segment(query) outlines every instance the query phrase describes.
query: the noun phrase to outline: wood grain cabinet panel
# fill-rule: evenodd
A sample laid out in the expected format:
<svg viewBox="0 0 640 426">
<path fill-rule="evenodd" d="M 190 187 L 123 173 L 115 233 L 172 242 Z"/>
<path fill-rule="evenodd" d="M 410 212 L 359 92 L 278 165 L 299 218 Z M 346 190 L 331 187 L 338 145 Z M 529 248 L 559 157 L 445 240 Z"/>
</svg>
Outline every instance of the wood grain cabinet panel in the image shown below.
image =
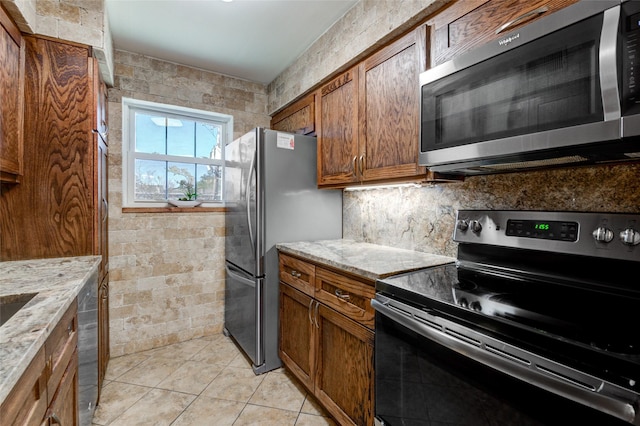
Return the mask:
<svg viewBox="0 0 640 426">
<path fill-rule="evenodd" d="M 359 114 L 361 181 L 394 180 L 426 175 L 426 168 L 418 166 L 420 112 L 418 83 L 420 73 L 426 70 L 426 26 L 421 26 L 363 61 L 359 67 Z"/>
<path fill-rule="evenodd" d="M 458 0 L 427 22 L 431 29 L 431 67 L 447 61 L 472 48 L 501 37 L 513 30 L 539 19 L 578 1 L 572 0 Z M 514 23 L 497 34 L 499 29 L 509 23 Z"/>
<path fill-rule="evenodd" d="M 426 69 L 427 35 L 426 26 L 422 26 L 381 49 L 350 70 L 320 88 L 317 94 L 316 123 L 318 142 L 318 186 L 342 187 L 364 182 L 411 181 L 425 180 L 426 168 L 418 166 L 419 109 L 418 75 Z"/>
<path fill-rule="evenodd" d="M 358 133 L 358 68 L 353 68 L 334 79 L 320 88 L 316 95 L 316 130 L 318 139 L 317 148 L 317 181 L 319 186 L 341 185 L 358 181 L 358 160 L 359 154 Z"/>
<path fill-rule="evenodd" d="M 327 411 L 342 425 L 373 426 L 373 399 L 374 373 L 373 359 L 374 331 L 373 312 L 369 302 L 374 293 L 373 285 L 363 278 L 363 281 L 323 268 L 318 265 L 280 253 L 280 332 L 279 355 L 284 365 L 318 400 Z M 291 278 L 291 265 L 301 270 L 309 271 L 308 279 L 315 283 L 313 295 L 305 294 L 308 290 L 307 279 L 303 280 L 304 286 Z"/>
<path fill-rule="evenodd" d="M 23 127 L 24 77 L 25 55 L 24 42 L 19 30 L 2 5 L 0 5 L 0 182 L 18 182 L 23 172 Z"/>
<path fill-rule="evenodd" d="M 315 93 L 311 94 L 295 102 L 272 117 L 271 124 L 271 129 L 279 131 L 309 135 L 315 135 Z"/>
<path fill-rule="evenodd" d="M 37 426 L 41 424 L 47 410 L 47 391 L 46 387 L 47 375 L 47 371 L 45 368 L 45 351 L 43 347 L 34 358 L 5 400 L 0 408 L 0 424 L 8 426 Z"/>
</svg>

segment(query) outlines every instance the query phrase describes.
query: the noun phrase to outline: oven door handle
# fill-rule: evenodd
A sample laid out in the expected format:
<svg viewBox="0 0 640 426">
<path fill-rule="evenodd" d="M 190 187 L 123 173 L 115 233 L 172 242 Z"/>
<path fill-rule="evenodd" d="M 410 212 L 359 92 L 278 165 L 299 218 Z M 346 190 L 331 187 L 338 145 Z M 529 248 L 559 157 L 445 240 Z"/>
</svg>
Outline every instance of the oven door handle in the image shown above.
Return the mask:
<svg viewBox="0 0 640 426">
<path fill-rule="evenodd" d="M 635 425 L 640 425 L 640 419 L 636 415 L 638 400 L 638 394 L 616 385 L 588 375 L 498 340 L 492 337 L 486 336 L 450 320 L 419 310 L 383 296 L 378 295 L 370 302 L 376 312 L 432 341 L 510 376 L 571 400 L 596 409 Z"/>
</svg>

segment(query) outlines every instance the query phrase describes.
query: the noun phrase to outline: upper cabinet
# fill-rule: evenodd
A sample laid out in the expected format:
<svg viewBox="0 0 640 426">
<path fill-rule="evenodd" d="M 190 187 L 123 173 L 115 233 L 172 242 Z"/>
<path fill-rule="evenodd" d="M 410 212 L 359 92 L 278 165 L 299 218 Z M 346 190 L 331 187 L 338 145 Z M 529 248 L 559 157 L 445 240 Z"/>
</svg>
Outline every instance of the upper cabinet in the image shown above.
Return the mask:
<svg viewBox="0 0 640 426">
<path fill-rule="evenodd" d="M 318 185 L 338 187 L 360 182 L 375 182 L 399 180 L 424 179 L 426 170 L 418 165 L 419 108 L 418 85 L 419 74 L 426 69 L 426 27 L 422 26 L 378 51 L 354 67 L 323 86 L 316 92 L 316 132 L 318 139 Z"/>
<path fill-rule="evenodd" d="M 24 42 L 19 30 L 2 6 L 0 4 L 0 182 L 18 182 L 23 172 L 23 112 L 24 90 L 24 67 L 25 61 L 24 50 Z"/>
<path fill-rule="evenodd" d="M 311 94 L 297 101 L 288 107 L 284 109 L 272 117 L 271 124 L 271 129 L 279 131 L 310 135 L 315 135 L 315 94 Z"/>
<path fill-rule="evenodd" d="M 552 13 L 578 1 L 579 0 L 458 0 L 427 22 L 431 29 L 431 67 L 436 66 L 451 59 L 455 56 L 477 46 L 498 38 L 521 26 Z"/>
</svg>

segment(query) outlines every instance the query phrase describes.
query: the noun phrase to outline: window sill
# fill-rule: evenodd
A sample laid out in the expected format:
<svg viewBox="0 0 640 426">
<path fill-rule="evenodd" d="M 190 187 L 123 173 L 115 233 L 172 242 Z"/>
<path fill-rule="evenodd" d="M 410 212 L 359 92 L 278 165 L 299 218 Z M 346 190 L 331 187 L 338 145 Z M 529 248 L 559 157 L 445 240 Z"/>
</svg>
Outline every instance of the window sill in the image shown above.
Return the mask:
<svg viewBox="0 0 640 426">
<path fill-rule="evenodd" d="M 194 213 L 217 212 L 226 212 L 227 208 L 223 206 L 217 207 L 201 207 L 196 207 L 122 207 L 122 213 Z"/>
</svg>

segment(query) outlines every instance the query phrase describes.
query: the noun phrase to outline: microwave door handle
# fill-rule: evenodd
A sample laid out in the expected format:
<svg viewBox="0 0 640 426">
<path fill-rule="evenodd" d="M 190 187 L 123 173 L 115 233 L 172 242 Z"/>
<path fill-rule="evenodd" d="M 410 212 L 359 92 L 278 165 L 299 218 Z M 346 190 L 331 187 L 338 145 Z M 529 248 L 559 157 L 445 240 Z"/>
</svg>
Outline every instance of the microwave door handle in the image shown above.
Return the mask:
<svg viewBox="0 0 640 426">
<path fill-rule="evenodd" d="M 540 15 L 548 11 L 548 7 L 544 6 L 523 14 L 508 22 L 499 27 L 495 32 L 495 34 L 499 34 L 509 28 L 518 24 L 535 16 Z"/>
<path fill-rule="evenodd" d="M 599 69 L 602 99 L 604 116 L 604 121 L 609 121 L 616 120 L 621 118 L 621 109 L 618 82 L 617 55 L 617 48 L 618 30 L 620 14 L 620 6 L 616 6 L 605 11 L 602 26 L 599 50 Z"/>
</svg>

